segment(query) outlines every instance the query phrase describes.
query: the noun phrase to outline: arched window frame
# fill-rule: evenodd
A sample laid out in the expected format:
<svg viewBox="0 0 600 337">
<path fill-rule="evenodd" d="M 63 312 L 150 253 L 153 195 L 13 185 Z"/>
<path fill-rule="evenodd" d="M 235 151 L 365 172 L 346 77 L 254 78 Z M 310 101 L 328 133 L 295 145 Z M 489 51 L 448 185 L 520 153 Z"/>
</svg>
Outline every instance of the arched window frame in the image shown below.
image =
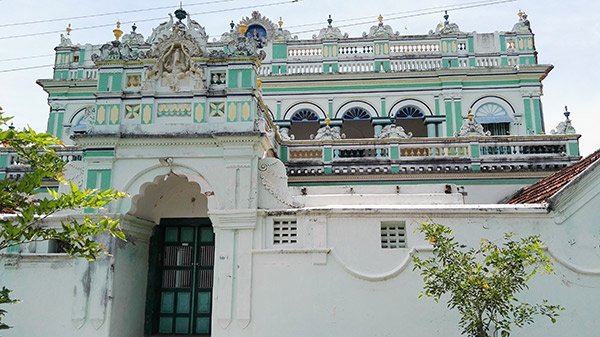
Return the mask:
<svg viewBox="0 0 600 337">
<path fill-rule="evenodd" d="M 367 111 L 371 118 L 376 117 L 380 116 L 379 115 L 374 107 L 366 102 L 362 101 L 349 101 L 339 107 L 335 115 L 335 118 L 339 119 L 343 119 L 344 114 L 349 110 L 353 108 L 361 108 Z"/>
<path fill-rule="evenodd" d="M 493 96 L 487 96 L 479 99 L 471 106 L 471 110 L 474 115 L 477 122 L 483 125 L 485 129 L 489 129 L 493 134 L 500 135 L 505 135 L 504 133 L 510 134 L 514 133 L 513 126 L 516 117 L 517 117 L 513 108 L 507 101 L 499 97 Z M 487 106 L 495 106 L 500 108 L 504 111 L 504 115 L 497 115 L 496 121 L 492 121 L 493 117 L 490 117 L 485 120 L 479 111 Z M 504 132 L 494 132 L 493 129 L 498 129 L 506 128 Z"/>
<path fill-rule="evenodd" d="M 432 111 L 429 106 L 422 102 L 418 100 L 414 99 L 405 99 L 399 101 L 392 105 L 387 114 L 390 118 L 392 117 L 395 119 L 399 111 L 404 107 L 409 106 L 413 106 L 421 110 L 424 117 L 433 115 Z"/>
<path fill-rule="evenodd" d="M 406 104 L 408 105 L 404 105 L 398 109 L 394 115 L 395 120 L 396 119 L 421 119 L 421 120 L 425 118 L 425 115 L 422 109 L 416 106 L 411 104 Z M 400 115 L 402 114 L 403 116 Z"/>
<path fill-rule="evenodd" d="M 357 106 L 347 109 L 342 115 L 342 120 L 346 121 L 359 120 L 370 120 L 372 117 L 368 110 L 362 107 Z"/>
<path fill-rule="evenodd" d="M 315 122 L 319 121 L 319 117 L 317 113 L 313 109 L 309 108 L 304 108 L 296 110 L 291 116 L 290 119 L 293 122 Z"/>
<path fill-rule="evenodd" d="M 287 109 L 283 117 L 283 121 L 284 120 L 292 121 L 292 117 L 297 111 L 305 109 L 311 110 L 316 113 L 320 121 L 326 118 L 326 116 L 323 110 L 317 105 L 311 102 L 301 102 L 299 103 L 294 104 Z"/>
</svg>

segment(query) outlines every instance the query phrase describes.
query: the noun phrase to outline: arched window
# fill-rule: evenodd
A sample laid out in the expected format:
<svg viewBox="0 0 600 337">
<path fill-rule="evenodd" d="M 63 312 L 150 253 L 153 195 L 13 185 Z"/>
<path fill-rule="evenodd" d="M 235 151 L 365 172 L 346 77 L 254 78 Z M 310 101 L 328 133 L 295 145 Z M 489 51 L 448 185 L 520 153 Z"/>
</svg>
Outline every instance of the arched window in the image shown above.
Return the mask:
<svg viewBox="0 0 600 337">
<path fill-rule="evenodd" d="M 371 116 L 367 110 L 363 108 L 359 107 L 354 107 L 349 109 L 345 112 L 344 113 L 342 117 L 343 120 L 370 120 Z"/>
<path fill-rule="evenodd" d="M 268 39 L 267 38 L 267 33 L 266 29 L 262 26 L 257 24 L 254 24 L 249 26 L 245 34 L 246 37 L 253 37 L 256 35 L 260 38 L 264 40 Z"/>
<path fill-rule="evenodd" d="M 373 138 L 375 133 L 371 124 L 371 116 L 367 110 L 361 107 L 352 107 L 345 111 L 342 117 L 343 122 L 342 126 L 343 132 L 347 138 Z"/>
<path fill-rule="evenodd" d="M 296 122 L 303 122 L 318 121 L 319 119 L 315 111 L 311 109 L 305 108 L 299 110 L 295 112 L 294 113 L 291 118 L 291 121 Z"/>
<path fill-rule="evenodd" d="M 319 118 L 317 114 L 314 110 L 307 108 L 302 108 L 293 113 L 290 119 L 291 121 L 290 134 L 294 135 L 296 140 L 305 140 L 310 139 L 310 134 L 316 135 L 317 132 L 320 126 L 319 122 Z"/>
<path fill-rule="evenodd" d="M 425 116 L 422 110 L 418 107 L 414 105 L 405 105 L 398 110 L 395 115 L 395 124 L 404 128 L 405 132 L 411 132 L 413 135 L 413 137 L 428 137 L 427 128 L 423 121 Z"/>
<path fill-rule="evenodd" d="M 513 121 L 504 107 L 496 103 L 490 102 L 479 106 L 475 112 L 475 120 L 483 126 L 485 130 L 489 131 L 493 135 L 497 135 L 501 136 L 510 134 L 510 125 Z"/>
<path fill-rule="evenodd" d="M 424 115 L 421 109 L 413 105 L 406 105 L 408 106 L 404 106 L 397 111 L 396 115 L 396 119 L 411 119 L 416 118 L 423 119 Z"/>
</svg>

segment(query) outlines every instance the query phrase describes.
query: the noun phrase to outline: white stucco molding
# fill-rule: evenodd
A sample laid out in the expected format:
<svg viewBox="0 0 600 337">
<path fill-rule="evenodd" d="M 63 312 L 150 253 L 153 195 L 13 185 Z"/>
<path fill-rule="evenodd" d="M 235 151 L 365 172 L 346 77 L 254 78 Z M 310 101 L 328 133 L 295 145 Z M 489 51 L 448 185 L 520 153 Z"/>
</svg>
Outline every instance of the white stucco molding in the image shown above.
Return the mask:
<svg viewBox="0 0 600 337">
<path fill-rule="evenodd" d="M 256 228 L 258 213 L 256 209 L 252 209 L 248 210 L 217 210 L 211 211 L 210 209 L 208 213 L 214 228 L 234 230 L 237 229 L 252 229 Z"/>
<path fill-rule="evenodd" d="M 334 258 L 343 268 L 347 273 L 355 278 L 371 282 L 380 282 L 388 280 L 397 276 L 402 272 L 408 267 L 412 260 L 412 256 L 416 254 L 422 252 L 430 252 L 434 249 L 431 247 L 414 247 L 409 250 L 405 257 L 398 266 L 387 272 L 375 274 L 373 273 L 366 273 L 358 271 L 350 267 L 333 251 L 331 254 Z"/>
</svg>

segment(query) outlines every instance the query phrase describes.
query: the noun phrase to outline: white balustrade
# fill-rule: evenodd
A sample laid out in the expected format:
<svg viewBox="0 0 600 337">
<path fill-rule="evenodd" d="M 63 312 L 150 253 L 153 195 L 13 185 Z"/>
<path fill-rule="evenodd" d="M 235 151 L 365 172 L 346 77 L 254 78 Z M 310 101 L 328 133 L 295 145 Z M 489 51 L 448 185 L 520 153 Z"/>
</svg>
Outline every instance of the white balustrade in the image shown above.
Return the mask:
<svg viewBox="0 0 600 337">
<path fill-rule="evenodd" d="M 369 55 L 373 54 L 373 46 L 371 45 L 343 45 L 338 47 L 338 56 L 342 58 L 350 56 L 363 55 Z"/>
<path fill-rule="evenodd" d="M 288 57 L 308 58 L 313 57 L 320 57 L 322 54 L 322 48 L 323 47 L 320 46 L 316 47 L 301 47 L 289 48 L 288 51 Z"/>
<path fill-rule="evenodd" d="M 401 71 L 417 71 L 432 70 L 436 69 L 441 68 L 441 60 L 435 59 L 426 59 L 422 60 L 394 60 L 390 62 L 392 71 L 400 72 Z"/>
<path fill-rule="evenodd" d="M 496 67 L 500 66 L 502 60 L 498 57 L 484 57 L 482 58 L 477 58 L 476 61 L 476 66 L 479 67 Z"/>
<path fill-rule="evenodd" d="M 258 70 L 258 75 L 261 76 L 270 76 L 272 73 L 272 65 L 270 64 L 264 64 L 260 66 Z"/>
<path fill-rule="evenodd" d="M 89 80 L 95 80 L 97 77 L 97 69 L 85 69 L 84 74 L 84 79 Z"/>
<path fill-rule="evenodd" d="M 323 68 L 322 64 L 288 64 L 287 69 L 287 73 L 290 74 L 309 74 L 322 73 L 322 68 Z"/>
<path fill-rule="evenodd" d="M 439 53 L 440 47 L 439 43 L 421 43 L 417 44 L 395 44 L 390 46 L 390 50 L 392 54 L 403 54 L 426 53 Z"/>
<path fill-rule="evenodd" d="M 373 72 L 374 70 L 374 65 L 373 61 L 367 61 L 365 62 L 347 62 L 339 63 L 339 72 L 342 73 L 347 73 L 368 72 Z"/>
</svg>

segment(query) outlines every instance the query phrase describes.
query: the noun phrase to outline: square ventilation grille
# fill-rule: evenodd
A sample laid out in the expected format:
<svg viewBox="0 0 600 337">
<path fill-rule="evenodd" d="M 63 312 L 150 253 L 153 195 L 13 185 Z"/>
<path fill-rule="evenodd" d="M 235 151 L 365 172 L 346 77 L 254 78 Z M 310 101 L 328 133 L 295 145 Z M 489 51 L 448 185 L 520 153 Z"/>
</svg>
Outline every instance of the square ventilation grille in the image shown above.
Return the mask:
<svg viewBox="0 0 600 337">
<path fill-rule="evenodd" d="M 382 222 L 380 236 L 381 234 L 381 248 L 385 249 L 389 249 L 406 248 L 406 229 L 405 222 Z"/>
<path fill-rule="evenodd" d="M 296 244 L 298 239 L 298 233 L 297 220 L 291 220 L 275 219 L 273 223 L 273 245 L 285 245 Z"/>
</svg>

